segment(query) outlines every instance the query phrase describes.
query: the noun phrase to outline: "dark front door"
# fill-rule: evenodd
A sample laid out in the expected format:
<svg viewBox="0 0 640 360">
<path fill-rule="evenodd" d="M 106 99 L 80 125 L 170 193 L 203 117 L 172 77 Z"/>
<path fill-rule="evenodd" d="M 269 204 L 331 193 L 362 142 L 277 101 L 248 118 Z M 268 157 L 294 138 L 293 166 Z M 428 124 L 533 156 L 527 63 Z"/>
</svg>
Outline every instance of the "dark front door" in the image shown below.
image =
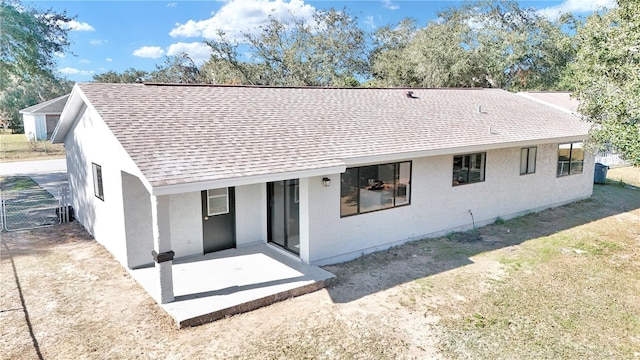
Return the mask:
<svg viewBox="0 0 640 360">
<path fill-rule="evenodd" d="M 299 179 L 280 181 L 267 183 L 268 205 L 269 209 L 268 214 L 268 240 L 273 243 L 279 245 L 287 250 L 299 255 L 300 250 L 299 245 Z"/>
<path fill-rule="evenodd" d="M 234 187 L 224 188 L 207 190 L 202 192 L 203 240 L 204 253 L 207 253 L 236 247 L 235 234 L 235 196 Z"/>
</svg>

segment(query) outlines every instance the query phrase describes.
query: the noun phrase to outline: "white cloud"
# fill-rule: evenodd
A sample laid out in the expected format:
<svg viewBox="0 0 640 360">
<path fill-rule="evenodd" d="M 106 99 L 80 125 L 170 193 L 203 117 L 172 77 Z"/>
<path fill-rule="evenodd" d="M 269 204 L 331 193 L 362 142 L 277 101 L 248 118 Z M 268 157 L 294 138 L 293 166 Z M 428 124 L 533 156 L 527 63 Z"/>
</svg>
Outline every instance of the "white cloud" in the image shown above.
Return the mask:
<svg viewBox="0 0 640 360">
<path fill-rule="evenodd" d="M 78 75 L 89 76 L 94 74 L 94 70 L 81 70 L 69 67 L 65 67 L 67 68 L 59 69 L 58 71 L 63 74 L 68 75 Z"/>
<path fill-rule="evenodd" d="M 201 42 L 196 42 L 188 43 L 178 42 L 180 43 L 171 44 L 167 49 L 166 54 L 170 56 L 174 55 L 178 55 L 182 53 L 187 53 L 194 62 L 198 66 L 202 65 L 205 61 L 209 59 L 211 54 L 211 51 L 209 46 Z"/>
<path fill-rule="evenodd" d="M 375 21 L 373 16 L 367 16 L 365 20 L 365 24 L 368 26 L 372 28 L 376 28 Z"/>
<path fill-rule="evenodd" d="M 68 29 L 72 31 L 95 31 L 95 28 L 89 24 L 85 22 L 79 22 L 75 20 L 72 20 L 67 22 L 61 21 L 58 22 L 61 27 L 65 29 Z"/>
<path fill-rule="evenodd" d="M 66 55 L 64 53 L 60 52 L 54 52 L 54 55 L 57 57 L 61 58 L 65 58 Z"/>
<path fill-rule="evenodd" d="M 587 13 L 595 11 L 601 8 L 611 8 L 616 6 L 616 0 L 566 0 L 558 5 L 539 10 L 540 14 L 551 19 L 557 19 L 560 14 L 569 12 L 572 13 Z"/>
<path fill-rule="evenodd" d="M 111 58 L 106 58 L 105 60 L 108 62 L 113 62 L 113 59 Z"/>
<path fill-rule="evenodd" d="M 178 4 L 175 2 L 171 3 L 169 3 L 165 6 L 169 8 L 173 8 L 177 7 Z"/>
<path fill-rule="evenodd" d="M 396 3 L 394 3 L 390 0 L 381 0 L 382 3 L 385 8 L 392 10 L 396 10 L 400 8 Z"/>
<path fill-rule="evenodd" d="M 252 32 L 257 30 L 260 26 L 265 24 L 269 16 L 288 21 L 293 16 L 310 19 L 315 11 L 313 6 L 305 4 L 303 0 L 225 0 L 224 5 L 207 20 L 190 20 L 183 24 L 177 23 L 169 34 L 173 37 L 203 37 L 209 39 L 217 38 L 217 30 L 222 30 L 230 40 L 242 40 L 242 32 Z"/>
<path fill-rule="evenodd" d="M 108 42 L 107 40 L 97 39 L 93 39 L 89 41 L 90 45 L 97 46 L 99 46 L 107 43 Z"/>
<path fill-rule="evenodd" d="M 88 64 L 92 62 L 86 59 L 82 59 L 78 61 L 80 62 L 78 63 L 83 64 Z"/>
<path fill-rule="evenodd" d="M 164 55 L 164 51 L 161 47 L 153 46 L 144 46 L 138 49 L 136 49 L 133 53 L 133 55 L 138 57 L 145 58 L 153 58 L 153 59 L 162 57 Z"/>
</svg>

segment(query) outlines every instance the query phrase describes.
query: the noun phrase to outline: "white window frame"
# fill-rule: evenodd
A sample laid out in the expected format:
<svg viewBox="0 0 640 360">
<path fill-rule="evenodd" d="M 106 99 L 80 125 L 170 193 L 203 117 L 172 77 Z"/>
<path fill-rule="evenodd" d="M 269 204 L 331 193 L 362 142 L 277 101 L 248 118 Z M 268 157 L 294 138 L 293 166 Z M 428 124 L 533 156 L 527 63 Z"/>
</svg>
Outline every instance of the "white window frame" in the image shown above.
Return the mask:
<svg viewBox="0 0 640 360">
<path fill-rule="evenodd" d="M 227 214 L 229 213 L 229 191 L 228 187 L 224 188 L 207 190 L 207 210 L 208 216 L 213 216 Z M 221 198 L 224 197 L 225 199 L 225 210 L 211 213 L 211 199 L 217 198 Z M 225 190 L 224 194 L 217 194 L 211 195 L 211 192 L 218 190 L 222 190 L 221 189 Z"/>
</svg>

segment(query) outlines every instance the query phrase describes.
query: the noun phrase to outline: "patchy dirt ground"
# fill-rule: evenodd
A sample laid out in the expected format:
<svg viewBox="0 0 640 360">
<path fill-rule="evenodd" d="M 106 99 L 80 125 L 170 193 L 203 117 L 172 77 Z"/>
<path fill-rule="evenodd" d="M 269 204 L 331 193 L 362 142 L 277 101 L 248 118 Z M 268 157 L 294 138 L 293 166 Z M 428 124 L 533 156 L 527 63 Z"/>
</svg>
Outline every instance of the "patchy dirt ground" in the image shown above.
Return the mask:
<svg viewBox="0 0 640 360">
<path fill-rule="evenodd" d="M 177 330 L 173 322 L 101 246 L 96 243 L 76 224 L 22 232 L 2 233 L 0 273 L 0 357 L 8 359 L 136 359 L 345 359 L 438 359 L 475 358 L 536 359 L 545 358 L 640 359 L 640 191 L 613 184 L 595 186 L 593 199 L 485 227 L 477 231 L 481 238 L 457 234 L 408 244 L 346 263 L 325 267 L 339 277 L 329 288 L 195 328 Z"/>
</svg>

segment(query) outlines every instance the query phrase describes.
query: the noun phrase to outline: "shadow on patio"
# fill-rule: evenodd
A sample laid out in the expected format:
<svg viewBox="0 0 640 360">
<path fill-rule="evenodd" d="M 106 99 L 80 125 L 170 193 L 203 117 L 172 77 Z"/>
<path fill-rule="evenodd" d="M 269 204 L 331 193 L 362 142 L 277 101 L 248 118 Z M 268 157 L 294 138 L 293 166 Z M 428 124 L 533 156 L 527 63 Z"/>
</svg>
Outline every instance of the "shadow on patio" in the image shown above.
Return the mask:
<svg viewBox="0 0 640 360">
<path fill-rule="evenodd" d="M 179 327 L 193 326 L 216 320 L 227 316 L 252 310 L 272 303 L 320 289 L 326 286 L 327 280 L 333 278 L 333 274 L 318 267 L 302 263 L 264 244 L 260 244 L 177 260 L 172 264 L 175 301 L 160 306 L 174 318 Z M 129 270 L 135 279 L 149 294 L 155 294 L 157 275 L 153 267 Z"/>
</svg>

